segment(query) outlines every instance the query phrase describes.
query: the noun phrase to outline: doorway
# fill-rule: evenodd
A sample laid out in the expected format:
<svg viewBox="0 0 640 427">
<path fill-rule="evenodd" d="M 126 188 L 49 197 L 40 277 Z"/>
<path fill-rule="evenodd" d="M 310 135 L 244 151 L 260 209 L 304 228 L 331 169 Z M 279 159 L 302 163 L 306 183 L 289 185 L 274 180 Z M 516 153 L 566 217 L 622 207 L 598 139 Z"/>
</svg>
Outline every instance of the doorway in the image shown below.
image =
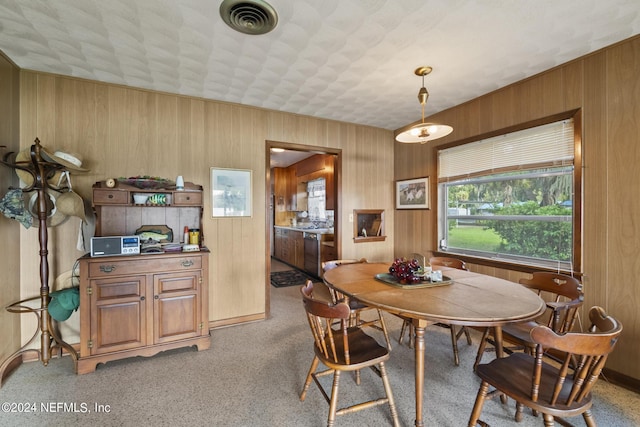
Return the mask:
<svg viewBox="0 0 640 427">
<path fill-rule="evenodd" d="M 341 245 L 340 231 L 342 227 L 341 220 L 341 179 L 342 149 L 272 141 L 266 140 L 266 190 L 265 205 L 266 217 L 265 260 L 266 267 L 265 286 L 265 318 L 270 317 L 270 304 L 271 286 L 270 282 L 271 268 L 271 258 L 274 235 L 274 207 L 276 202 L 274 198 L 274 190 L 272 184 L 272 167 L 285 167 L 316 154 L 326 154 L 334 156 L 334 168 L 333 173 L 335 189 L 334 194 L 334 244 L 339 258 Z M 273 153 L 272 149 L 284 150 L 284 154 L 278 153 Z M 275 160 L 281 160 L 286 163 L 273 165 Z"/>
</svg>

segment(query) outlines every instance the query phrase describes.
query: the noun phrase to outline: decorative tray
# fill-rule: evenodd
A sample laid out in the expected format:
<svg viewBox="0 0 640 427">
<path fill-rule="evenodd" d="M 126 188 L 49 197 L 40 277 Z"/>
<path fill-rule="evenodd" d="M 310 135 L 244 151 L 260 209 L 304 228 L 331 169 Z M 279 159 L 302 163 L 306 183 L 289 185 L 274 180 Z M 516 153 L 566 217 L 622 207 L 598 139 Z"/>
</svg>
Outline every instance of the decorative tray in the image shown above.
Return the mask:
<svg viewBox="0 0 640 427">
<path fill-rule="evenodd" d="M 413 288 L 419 288 L 434 287 L 448 285 L 452 284 L 453 280 L 447 276 L 443 276 L 443 281 L 432 282 L 430 279 L 422 280 L 416 283 L 404 284 L 399 283 L 397 279 L 393 275 L 389 273 L 381 273 L 375 275 L 375 278 L 380 281 L 393 286 L 406 289 Z"/>
<path fill-rule="evenodd" d="M 117 180 L 124 184 L 130 185 L 140 189 L 152 190 L 159 189 L 165 189 L 176 186 L 174 182 L 170 180 L 158 177 L 134 177 L 126 178 L 122 177 Z"/>
</svg>

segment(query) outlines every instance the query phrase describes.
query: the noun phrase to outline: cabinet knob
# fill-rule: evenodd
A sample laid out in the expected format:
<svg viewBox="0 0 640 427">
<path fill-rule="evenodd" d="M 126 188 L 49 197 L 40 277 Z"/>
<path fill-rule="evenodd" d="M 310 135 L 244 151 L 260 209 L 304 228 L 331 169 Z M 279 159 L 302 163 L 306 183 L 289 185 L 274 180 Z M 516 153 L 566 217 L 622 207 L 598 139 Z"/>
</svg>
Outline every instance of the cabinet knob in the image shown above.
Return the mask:
<svg viewBox="0 0 640 427">
<path fill-rule="evenodd" d="M 114 265 L 101 265 L 100 267 L 100 271 L 105 273 L 109 273 L 113 272 L 116 268 L 116 266 Z"/>
<path fill-rule="evenodd" d="M 181 264 L 182 264 L 183 267 L 189 267 L 193 265 L 194 264 L 192 260 L 183 260 Z"/>
<path fill-rule="evenodd" d="M 114 197 L 114 195 L 113 194 L 109 194 L 108 197 L 109 199 L 113 199 Z"/>
<path fill-rule="evenodd" d="M 159 295 L 155 295 L 154 298 L 156 300 L 160 299 L 159 298 Z"/>
<path fill-rule="evenodd" d="M 141 296 L 140 299 L 142 301 L 146 300 L 145 299 L 145 296 Z"/>
</svg>

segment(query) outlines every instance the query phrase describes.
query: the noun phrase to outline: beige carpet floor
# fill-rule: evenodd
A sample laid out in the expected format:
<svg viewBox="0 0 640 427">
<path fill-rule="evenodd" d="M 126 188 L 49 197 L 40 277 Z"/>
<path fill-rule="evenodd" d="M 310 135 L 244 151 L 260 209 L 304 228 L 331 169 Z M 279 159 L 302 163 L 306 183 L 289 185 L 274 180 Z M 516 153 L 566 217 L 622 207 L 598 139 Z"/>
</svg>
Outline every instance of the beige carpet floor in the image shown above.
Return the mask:
<svg viewBox="0 0 640 427">
<path fill-rule="evenodd" d="M 305 402 L 299 401 L 298 396 L 312 357 L 312 342 L 297 287 L 275 289 L 271 287 L 272 317 L 266 321 L 214 330 L 211 334 L 212 344 L 210 350 L 198 352 L 191 348 L 169 351 L 150 358 L 133 358 L 100 365 L 94 374 L 74 375 L 70 358 L 54 359 L 46 368 L 37 362 L 23 364 L 6 381 L 0 392 L 0 401 L 21 404 L 22 412 L 0 412 L 0 426 L 296 426 L 325 426 L 328 406 L 313 384 Z M 480 383 L 472 371 L 479 334 L 473 333 L 474 345 L 470 346 L 460 341 L 461 363 L 459 367 L 454 366 L 448 331 L 434 326 L 427 331 L 426 379 L 424 403 L 426 426 L 465 426 Z M 600 426 L 640 426 L 640 395 L 601 381 L 597 384 L 593 413 Z M 414 422 L 413 350 L 395 343 L 388 369 L 402 425 L 411 426 Z M 542 420 L 526 413 L 523 421 L 517 425 L 513 420 L 514 405 L 488 401 L 482 417 L 493 426 L 542 426 Z M 385 405 L 339 417 L 335 426 L 390 426 L 390 416 Z M 342 377 L 342 402 L 351 401 L 353 396 L 364 397 L 381 394 L 382 382 L 370 371 L 363 371 L 362 386 L 356 386 L 350 376 Z M 393 338 L 398 338 L 401 322 L 395 316 L 385 315 Z M 583 419 L 576 419 L 576 426 L 584 425 Z"/>
</svg>

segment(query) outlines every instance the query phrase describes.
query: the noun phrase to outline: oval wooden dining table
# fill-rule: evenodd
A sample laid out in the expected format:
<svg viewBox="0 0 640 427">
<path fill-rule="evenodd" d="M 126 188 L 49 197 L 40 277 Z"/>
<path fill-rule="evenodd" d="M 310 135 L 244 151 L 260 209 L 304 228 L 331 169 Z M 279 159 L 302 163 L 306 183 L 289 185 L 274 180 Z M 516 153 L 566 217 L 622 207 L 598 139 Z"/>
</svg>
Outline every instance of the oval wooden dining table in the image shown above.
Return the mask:
<svg viewBox="0 0 640 427">
<path fill-rule="evenodd" d="M 325 283 L 350 298 L 355 298 L 368 305 L 410 319 L 414 325 L 415 337 L 415 426 L 424 427 L 423 414 L 424 365 L 425 342 L 424 335 L 426 326 L 435 322 L 450 324 L 483 327 L 493 327 L 496 341 L 496 357 L 502 357 L 502 326 L 508 323 L 526 321 L 536 318 L 545 311 L 545 303 L 537 294 L 514 282 L 470 271 L 442 268 L 444 276 L 451 279 L 448 283 L 430 287 L 393 285 L 376 279 L 376 275 L 388 272 L 390 263 L 370 263 L 346 264 L 326 272 L 323 277 Z"/>
</svg>

